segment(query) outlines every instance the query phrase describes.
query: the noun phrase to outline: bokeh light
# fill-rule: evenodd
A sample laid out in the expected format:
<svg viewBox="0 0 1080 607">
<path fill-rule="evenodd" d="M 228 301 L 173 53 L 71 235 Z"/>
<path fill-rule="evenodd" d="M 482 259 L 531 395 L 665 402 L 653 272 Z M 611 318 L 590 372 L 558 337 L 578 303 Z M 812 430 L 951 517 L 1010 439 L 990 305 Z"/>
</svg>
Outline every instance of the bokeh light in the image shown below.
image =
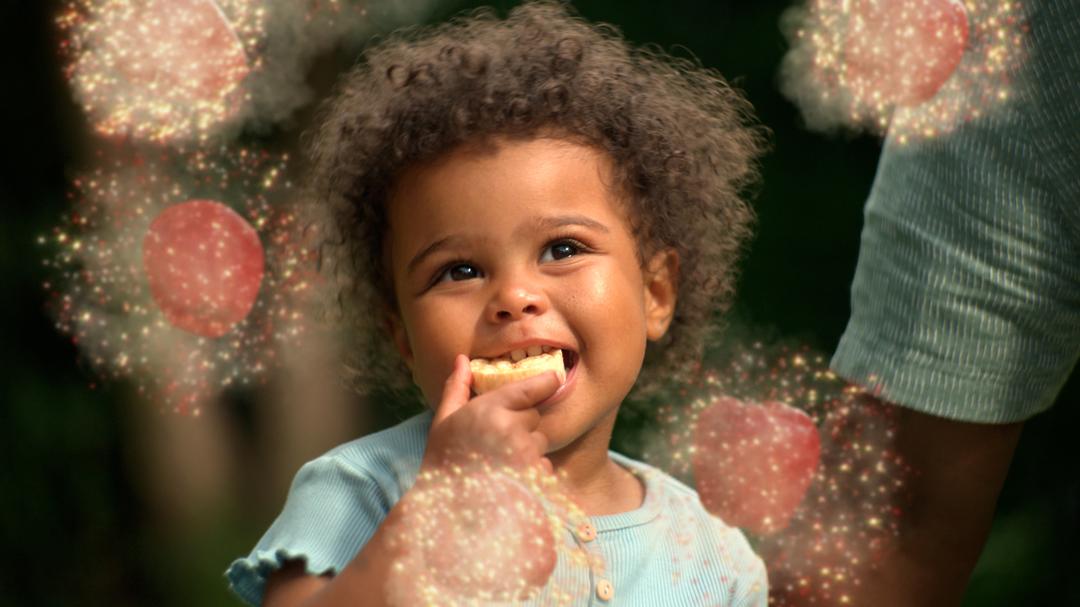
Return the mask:
<svg viewBox="0 0 1080 607">
<path fill-rule="evenodd" d="M 200 401 L 229 386 L 265 382 L 266 373 L 277 365 L 279 349 L 300 340 L 310 326 L 302 305 L 314 285 L 314 253 L 303 245 L 303 227 L 288 200 L 293 188 L 283 175 L 288 158 L 233 145 L 211 150 L 182 151 L 117 149 L 114 155 L 101 154 L 99 167 L 75 178 L 71 209 L 50 236 L 41 236 L 40 243 L 55 250 L 44 262 L 55 270 L 56 279 L 45 284 L 58 329 L 80 346 L 86 364 L 102 379 L 130 378 L 140 392 L 165 409 L 198 413 Z M 152 221 L 158 214 L 194 199 L 219 200 L 229 204 L 257 234 L 265 251 L 266 275 L 249 314 L 215 339 L 177 328 L 160 306 L 155 303 L 143 264 L 143 244 Z"/>
<path fill-rule="evenodd" d="M 912 137 L 931 137 L 952 131 L 957 125 L 995 110 L 1010 95 L 1010 76 L 1024 59 L 1025 21 L 1021 3 L 1011 0 L 858 0 L 809 0 L 787 11 L 782 23 L 791 45 L 781 68 L 781 88 L 800 108 L 809 128 L 817 130 L 844 128 L 882 133 L 890 129 L 902 144 Z"/>
<path fill-rule="evenodd" d="M 211 338 L 221 337 L 249 313 L 257 297 L 264 270 L 264 253 L 257 231 L 242 217 L 224 204 L 205 200 L 192 200 L 168 207 L 156 216 L 151 223 L 143 240 L 143 265 L 152 296 L 172 325 L 189 332 Z"/>
<path fill-rule="evenodd" d="M 680 386 L 663 400 L 679 404 L 660 406 L 657 417 L 658 436 L 643 456 L 649 462 L 690 483 L 715 482 L 715 478 L 697 479 L 693 463 L 703 439 L 694 437 L 701 416 L 711 405 L 729 398 L 746 403 L 778 402 L 803 412 L 820 430 L 820 459 L 805 494 L 784 528 L 764 526 L 770 536 L 751 535 L 769 571 L 771 605 L 801 605 L 832 600 L 842 602 L 867 566 L 883 559 L 894 546 L 899 518 L 907 503 L 906 480 L 912 472 L 894 451 L 894 424 L 890 411 L 863 405 L 864 391 L 843 381 L 828 369 L 828 359 L 806 347 L 766 346 L 759 344 L 725 346 L 725 351 L 711 356 L 694 379 Z M 734 474 L 735 478 L 762 464 L 731 458 L 732 469 L 711 470 L 712 475 Z M 770 450 L 757 447 L 757 454 L 768 459 Z M 736 454 L 740 457 L 755 454 L 753 449 Z M 704 420 L 713 429 L 716 421 Z"/>
<path fill-rule="evenodd" d="M 760 535 L 769 535 L 785 527 L 802 499 L 818 467 L 820 444 L 817 427 L 809 416 L 801 410 L 777 401 L 762 403 L 746 403 L 734 398 L 727 397 L 714 400 L 698 414 L 690 448 L 696 487 L 704 508 L 731 525 L 746 528 Z"/>
<path fill-rule="evenodd" d="M 771 600 L 774 605 L 850 604 L 853 588 L 862 583 L 862 575 L 879 565 L 892 566 L 886 559 L 895 550 L 901 513 L 910 505 L 910 495 L 907 491 L 907 479 L 914 473 L 893 450 L 894 425 L 891 409 L 864 405 L 855 392 L 827 413 L 821 428 L 823 451 L 819 471 L 803 502 L 784 532 L 765 538 L 757 548 L 769 571 Z"/>
<path fill-rule="evenodd" d="M 929 101 L 953 74 L 967 48 L 969 33 L 969 25 L 965 7 L 955 0 L 853 0 L 845 44 L 846 82 L 856 99 L 862 104 L 892 103 L 907 107 L 914 107 Z"/>
<path fill-rule="evenodd" d="M 66 36 L 61 47 L 68 60 L 67 75 L 78 100 L 88 115 L 95 131 L 106 136 L 128 136 L 160 142 L 188 138 L 207 139 L 212 129 L 237 114 L 248 95 L 240 85 L 249 72 L 262 65 L 257 50 L 263 32 L 265 11 L 253 0 L 107 0 L 70 0 L 58 21 Z"/>
<path fill-rule="evenodd" d="M 559 477 L 533 466 L 496 465 L 476 455 L 468 464 L 420 474 L 416 486 L 405 497 L 403 519 L 390 539 L 404 556 L 394 561 L 389 588 L 396 604 L 411 607 L 460 607 L 489 604 L 493 601 L 535 600 L 544 605 L 556 606 L 577 604 L 592 594 L 589 578 L 603 575 L 604 560 L 576 538 L 575 531 L 588 522 L 584 515 L 561 488 Z"/>
</svg>

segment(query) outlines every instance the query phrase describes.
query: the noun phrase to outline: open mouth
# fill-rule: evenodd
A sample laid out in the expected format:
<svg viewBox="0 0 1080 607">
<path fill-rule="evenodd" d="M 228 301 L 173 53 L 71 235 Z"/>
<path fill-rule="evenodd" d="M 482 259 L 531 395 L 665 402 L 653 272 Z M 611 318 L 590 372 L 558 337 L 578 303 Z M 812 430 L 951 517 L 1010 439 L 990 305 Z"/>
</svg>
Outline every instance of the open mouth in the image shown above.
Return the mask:
<svg viewBox="0 0 1080 607">
<path fill-rule="evenodd" d="M 573 368 L 576 363 L 577 359 L 577 355 L 574 351 L 566 349 L 561 349 L 564 366 L 564 368 L 567 373 Z"/>
</svg>

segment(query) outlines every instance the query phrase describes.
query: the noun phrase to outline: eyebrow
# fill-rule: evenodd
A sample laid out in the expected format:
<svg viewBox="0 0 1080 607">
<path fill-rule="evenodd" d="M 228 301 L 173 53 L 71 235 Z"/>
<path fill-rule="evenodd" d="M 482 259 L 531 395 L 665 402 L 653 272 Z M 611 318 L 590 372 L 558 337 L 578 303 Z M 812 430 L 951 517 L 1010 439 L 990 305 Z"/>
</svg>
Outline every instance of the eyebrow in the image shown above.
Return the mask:
<svg viewBox="0 0 1080 607">
<path fill-rule="evenodd" d="M 536 225 L 542 230 L 556 229 L 568 226 L 580 226 L 606 233 L 610 232 L 608 228 L 603 224 L 587 217 L 578 215 L 563 215 L 552 217 L 545 217 L 538 220 Z M 411 260 L 406 269 L 406 275 L 410 275 L 427 257 L 444 249 L 453 248 L 457 242 L 467 238 L 457 235 L 452 235 L 436 241 L 426 247 Z"/>
<path fill-rule="evenodd" d="M 609 229 L 603 224 L 587 217 L 579 215 L 561 215 L 561 216 L 541 218 L 538 222 L 539 226 L 543 229 L 553 229 L 568 226 L 580 226 L 608 233 Z"/>
<path fill-rule="evenodd" d="M 425 248 L 412 259 L 408 265 L 406 271 L 406 275 L 412 274 L 416 267 L 422 263 L 428 256 L 443 249 L 452 248 L 458 240 L 462 240 L 460 236 L 449 236 L 436 241 Z"/>
</svg>

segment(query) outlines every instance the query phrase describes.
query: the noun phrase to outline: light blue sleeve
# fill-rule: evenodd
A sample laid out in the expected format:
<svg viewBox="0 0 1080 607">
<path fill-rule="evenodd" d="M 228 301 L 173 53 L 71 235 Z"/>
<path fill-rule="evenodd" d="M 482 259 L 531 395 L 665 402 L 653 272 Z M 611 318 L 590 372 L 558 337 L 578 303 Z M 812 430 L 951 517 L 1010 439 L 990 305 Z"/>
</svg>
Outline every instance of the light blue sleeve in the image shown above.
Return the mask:
<svg viewBox="0 0 1080 607">
<path fill-rule="evenodd" d="M 232 588 L 243 600 L 252 605 L 260 605 L 268 576 L 287 560 L 302 560 L 309 575 L 335 574 L 345 567 L 368 541 L 393 507 L 411 487 L 417 475 L 431 417 L 429 413 L 412 418 L 396 427 L 343 445 L 304 465 L 295 478 L 282 512 L 248 556 L 234 561 L 226 573 Z"/>
<path fill-rule="evenodd" d="M 234 591 L 250 605 L 260 605 L 268 576 L 287 560 L 303 560 L 310 575 L 339 572 L 369 540 L 392 506 L 390 499 L 369 474 L 350 466 L 338 458 L 324 457 L 307 463 L 296 476 L 283 511 L 248 557 L 236 560 L 226 573 Z"/>
</svg>

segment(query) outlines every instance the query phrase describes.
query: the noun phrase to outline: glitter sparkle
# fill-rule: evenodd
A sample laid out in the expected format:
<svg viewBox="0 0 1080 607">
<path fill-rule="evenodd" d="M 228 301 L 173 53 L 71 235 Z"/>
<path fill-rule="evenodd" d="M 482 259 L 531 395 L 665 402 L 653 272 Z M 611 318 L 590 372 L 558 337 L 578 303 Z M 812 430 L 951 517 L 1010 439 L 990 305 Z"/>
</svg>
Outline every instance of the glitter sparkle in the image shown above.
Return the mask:
<svg viewBox="0 0 1080 607">
<path fill-rule="evenodd" d="M 864 406 L 864 391 L 841 380 L 827 368 L 827 359 L 804 348 L 767 348 L 758 344 L 730 347 L 723 353 L 711 357 L 695 378 L 678 389 L 678 398 L 665 397 L 665 401 L 681 403 L 658 407 L 659 438 L 644 455 L 645 460 L 691 483 L 695 480 L 693 464 L 697 447 L 694 436 L 698 421 L 710 405 L 729 397 L 747 403 L 777 402 L 803 411 L 820 429 L 820 460 L 805 495 L 784 528 L 777 530 L 780 521 L 769 521 L 762 526 L 772 535 L 753 539 L 769 571 L 771 605 L 798 605 L 842 599 L 852 586 L 860 583 L 859 573 L 865 564 L 875 562 L 891 552 L 900 514 L 906 503 L 906 480 L 912 472 L 893 451 L 894 431 L 891 410 Z M 736 465 L 734 473 L 746 470 Z"/>
<path fill-rule="evenodd" d="M 786 13 L 784 21 L 791 47 L 782 67 L 783 90 L 799 105 L 810 127 L 825 130 L 839 126 L 880 133 L 890 130 L 902 144 L 913 137 L 930 137 L 951 132 L 957 125 L 992 111 L 1010 94 L 1010 77 L 1023 59 L 1026 26 L 1020 4 L 1014 0 L 905 0 L 810 0 Z"/>
<path fill-rule="evenodd" d="M 156 0 L 70 0 L 58 21 L 66 36 L 61 48 L 68 60 L 67 74 L 76 95 L 98 133 L 108 136 L 124 135 L 155 141 L 207 137 L 212 128 L 236 115 L 247 96 L 240 84 L 250 71 L 260 68 L 261 61 L 255 52 L 264 28 L 264 11 L 252 0 Z"/>
<path fill-rule="evenodd" d="M 171 324 L 186 331 L 212 338 L 223 336 L 238 322 L 248 315 L 256 299 L 264 271 L 264 253 L 257 232 L 238 214 L 228 207 L 214 201 L 193 200 L 169 207 L 157 215 L 147 230 L 143 243 L 143 265 L 152 296 Z"/>
<path fill-rule="evenodd" d="M 762 535 L 769 535 L 785 527 L 804 496 L 818 466 L 820 447 L 818 431 L 812 419 L 801 410 L 776 401 L 764 403 L 745 403 L 737 399 L 726 397 L 717 399 L 702 410 L 697 417 L 690 450 L 696 485 L 703 507 L 729 524 L 745 528 Z"/>
<path fill-rule="evenodd" d="M 50 235 L 39 240 L 55 252 L 44 261 L 58 276 L 45 285 L 58 330 L 70 336 L 83 352 L 84 360 L 102 379 L 131 378 L 140 392 L 165 409 L 197 413 L 200 401 L 226 387 L 265 381 L 266 372 L 277 365 L 277 350 L 302 338 L 310 327 L 301 307 L 314 283 L 314 254 L 302 246 L 298 217 L 283 200 L 291 191 L 290 183 L 281 181 L 287 159 L 235 146 L 213 150 L 155 152 L 120 150 L 118 160 L 102 154 L 102 166 L 75 178 L 71 210 Z M 165 209 L 199 197 L 229 203 L 254 229 L 265 248 L 267 272 L 250 314 L 230 327 L 220 338 L 212 339 L 175 328 L 153 299 L 143 268 L 142 245 L 152 219 Z"/>
<path fill-rule="evenodd" d="M 516 601 L 540 598 L 542 604 L 554 606 L 577 604 L 592 593 L 587 580 L 604 572 L 604 561 L 581 543 L 568 539 L 587 519 L 577 506 L 564 496 L 558 477 L 532 466 L 495 465 L 475 455 L 466 469 L 459 467 L 421 474 L 404 503 L 404 514 L 390 541 L 403 556 L 394 562 L 388 587 L 396 603 L 408 607 L 458 607 L 489 605 L 491 601 Z"/>
</svg>

